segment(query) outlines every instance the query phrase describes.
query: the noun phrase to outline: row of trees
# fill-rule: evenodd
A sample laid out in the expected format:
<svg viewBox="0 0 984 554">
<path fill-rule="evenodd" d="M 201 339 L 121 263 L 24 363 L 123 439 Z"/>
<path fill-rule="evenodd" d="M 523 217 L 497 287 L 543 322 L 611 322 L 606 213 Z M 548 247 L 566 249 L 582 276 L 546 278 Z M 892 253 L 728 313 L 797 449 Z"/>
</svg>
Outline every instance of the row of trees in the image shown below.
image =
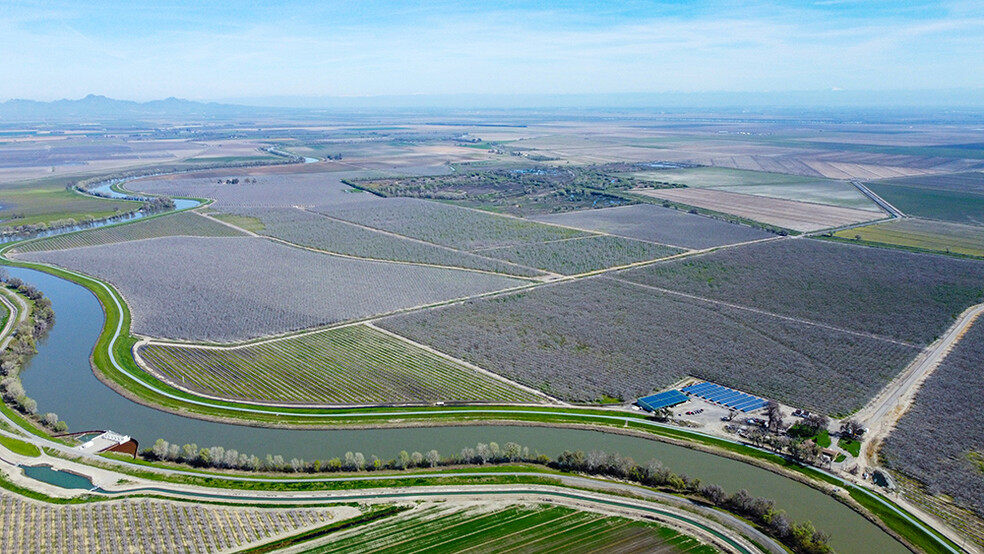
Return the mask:
<svg viewBox="0 0 984 554">
<path fill-rule="evenodd" d="M 27 238 L 42 233 L 66 229 L 83 229 L 106 223 L 117 223 L 133 217 L 139 212 L 150 214 L 171 210 L 175 207 L 173 200 L 167 197 L 141 198 L 134 197 L 127 199 L 144 200 L 143 205 L 138 209 L 117 212 L 113 215 L 98 219 L 86 215 L 78 219 L 72 218 L 67 218 L 37 223 L 3 227 L 0 231 L 0 237 Z"/>
<path fill-rule="evenodd" d="M 636 464 L 631 458 L 599 451 L 566 451 L 552 459 L 513 442 L 500 446 L 497 442 L 482 443 L 462 449 L 457 455 L 441 456 L 436 449 L 426 453 L 401 451 L 395 458 L 384 460 L 374 455 L 367 457 L 359 452 L 347 452 L 344 456 L 310 462 L 295 458 L 287 462 L 280 456 L 268 455 L 263 459 L 219 446 L 200 448 L 194 444 L 176 445 L 159 438 L 152 447 L 142 452 L 144 459 L 185 463 L 201 467 L 229 468 L 250 471 L 276 471 L 300 473 L 378 471 L 458 465 L 478 465 L 522 462 L 543 465 L 563 471 L 601 475 L 635 482 L 672 493 L 696 498 L 750 520 L 765 532 L 784 543 L 799 554 L 821 554 L 830 552 L 828 535 L 815 529 L 811 522 L 798 523 L 790 521 L 784 511 L 778 510 L 773 500 L 753 497 L 743 489 L 729 495 L 719 485 L 702 483 L 700 479 L 691 479 L 687 475 L 674 473 L 655 460 L 644 466 Z"/>
<path fill-rule="evenodd" d="M 643 485 L 682 495 L 699 498 L 715 506 L 749 519 L 765 532 L 788 546 L 795 552 L 805 554 L 821 554 L 830 552 L 829 535 L 816 529 L 809 521 L 801 523 L 791 522 L 784 511 L 777 509 L 774 500 L 751 496 L 744 488 L 730 495 L 717 484 L 705 484 L 699 479 L 692 479 L 684 474 L 674 474 L 656 459 L 644 466 L 636 464 L 631 458 L 599 451 L 593 451 L 586 454 L 582 451 L 566 451 L 547 465 L 565 471 L 601 475 L 634 481 Z"/>
<path fill-rule="evenodd" d="M 151 448 L 145 450 L 140 454 L 147 460 L 176 462 L 195 466 L 248 471 L 270 471 L 299 473 L 346 472 L 388 470 L 400 470 L 451 465 L 521 462 L 548 463 L 550 458 L 530 452 L 529 448 L 510 442 L 502 446 L 494 442 L 477 444 L 474 448 L 464 448 L 460 454 L 442 457 L 436 449 L 425 453 L 401 451 L 396 458 L 384 460 L 374 455 L 367 456 L 360 452 L 347 452 L 344 456 L 323 460 L 306 461 L 302 459 L 294 458 L 288 461 L 279 455 L 268 455 L 264 458 L 217 446 L 199 448 L 197 444 L 172 444 L 163 439 L 158 439 Z"/>
<path fill-rule="evenodd" d="M 0 392 L 3 400 L 23 413 L 30 416 L 36 416 L 38 411 L 37 402 L 26 395 L 19 377 L 20 372 L 27 358 L 37 352 L 36 345 L 38 340 L 45 336 L 54 324 L 55 316 L 50 299 L 34 286 L 15 277 L 10 277 L 4 270 L 0 268 L 0 285 L 16 292 L 31 301 L 31 310 L 29 316 L 14 328 L 8 345 L 0 354 Z M 68 429 L 65 421 L 59 421 L 57 414 L 47 413 L 37 419 L 40 423 L 56 431 L 62 432 Z"/>
</svg>

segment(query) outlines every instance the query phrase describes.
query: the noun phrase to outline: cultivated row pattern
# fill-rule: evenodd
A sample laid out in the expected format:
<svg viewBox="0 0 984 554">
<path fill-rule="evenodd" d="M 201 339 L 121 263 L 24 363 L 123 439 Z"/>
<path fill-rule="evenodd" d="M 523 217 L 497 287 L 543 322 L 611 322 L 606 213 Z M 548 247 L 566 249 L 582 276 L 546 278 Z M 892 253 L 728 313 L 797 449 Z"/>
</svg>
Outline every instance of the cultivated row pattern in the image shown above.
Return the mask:
<svg viewBox="0 0 984 554">
<path fill-rule="evenodd" d="M 134 332 L 144 335 L 189 340 L 229 342 L 323 325 L 514 287 L 527 282 L 504 277 L 465 271 L 350 259 L 303 250 L 255 237 L 227 238 L 168 237 L 113 245 L 18 255 L 23 259 L 51 263 L 98 277 L 114 284 L 123 295 L 132 311 Z"/>
<path fill-rule="evenodd" d="M 534 217 L 537 221 L 551 223 L 687 248 L 700 249 L 766 238 L 774 235 L 749 226 L 735 224 L 681 211 L 649 204 L 638 204 L 629 206 L 588 210 Z"/>
<path fill-rule="evenodd" d="M 716 550 L 694 539 L 654 523 L 610 516 L 558 506 L 513 506 L 463 509 L 450 506 L 436 506 L 419 509 L 360 528 L 340 536 L 317 551 L 322 554 L 357 552 L 391 553 L 398 554 L 409 551 L 435 553 L 482 552 L 560 552 L 576 554 L 603 552 L 673 554 L 681 552 L 706 554 Z"/>
<path fill-rule="evenodd" d="M 946 493 L 984 518 L 984 436 L 980 433 L 984 426 L 984 406 L 981 401 L 981 392 L 984 388 L 984 372 L 981 365 L 984 358 L 984 318 L 980 318 L 921 387 L 912 406 L 885 441 L 882 453 L 891 466 L 921 481 L 933 494 Z"/>
<path fill-rule="evenodd" d="M 453 401 L 515 401 L 536 402 L 542 399 L 532 393 L 471 369 L 364 325 L 355 325 L 234 349 L 186 347 L 152 343 L 141 348 L 140 353 L 149 365 L 176 382 L 205 393 L 232 398 L 269 402 L 347 404 Z"/>
<path fill-rule="evenodd" d="M 316 211 L 348 221 L 441 245 L 468 251 L 483 248 L 503 247 L 583 236 L 589 233 L 555 226 L 428 201 L 408 198 L 391 198 L 380 202 L 349 205 L 317 206 Z"/>
<path fill-rule="evenodd" d="M 662 245 L 614 236 L 593 236 L 587 237 L 491 249 L 480 251 L 484 255 L 496 257 L 526 266 L 535 267 L 556 273 L 568 275 L 578 274 L 611 267 L 658 259 L 681 253 L 682 250 Z"/>
<path fill-rule="evenodd" d="M 255 217 L 261 220 L 265 226 L 262 234 L 282 239 L 289 242 L 322 250 L 359 257 L 430 264 L 475 269 L 519 276 L 531 276 L 543 273 L 532 269 L 448 248 L 400 237 L 297 209 L 272 208 L 235 210 L 237 214 Z"/>
<path fill-rule="evenodd" d="M 257 169 L 250 170 L 251 176 L 247 183 L 243 170 L 228 169 L 211 172 L 212 177 L 190 177 L 186 175 L 176 175 L 150 178 L 133 181 L 127 184 L 128 190 L 171 196 L 185 196 L 216 199 L 215 206 L 220 210 L 249 207 L 288 207 L 298 205 L 331 204 L 371 201 L 381 202 L 383 200 L 368 193 L 360 193 L 340 182 L 344 177 L 359 177 L 362 173 L 311 173 L 307 174 L 273 173 Z M 230 177 L 240 179 L 237 184 L 226 184 Z M 288 171 L 295 168 L 279 168 L 275 171 Z"/>
<path fill-rule="evenodd" d="M 590 278 L 575 282 L 382 319 L 378 325 L 527 385 L 569 400 L 591 401 L 604 394 L 631 400 L 691 375 L 820 412 L 836 414 L 854 412 L 896 374 L 918 352 L 915 347 L 668 294 L 607 278 Z"/>
<path fill-rule="evenodd" d="M 110 227 L 106 227 L 50 237 L 27 243 L 17 247 L 16 252 L 29 252 L 67 249 L 116 243 L 157 237 L 174 236 L 230 237 L 243 235 L 243 234 L 227 226 L 191 212 L 181 212 L 179 213 Z"/>
<path fill-rule="evenodd" d="M 984 299 L 984 262 L 817 240 L 786 239 L 721 250 L 697 257 L 669 261 L 626 271 L 622 275 L 625 279 L 653 286 L 766 310 L 788 316 L 818 321 L 830 325 L 924 345 L 943 333 L 964 309 Z"/>
<path fill-rule="evenodd" d="M 285 510 L 226 507 L 145 499 L 128 499 L 76 505 L 56 505 L 34 501 L 0 490 L 0 552 L 89 553 L 162 553 L 166 552 L 203 553 L 237 550 L 247 545 L 297 533 L 302 529 L 326 525 L 332 522 L 333 514 L 326 509 L 295 509 Z"/>
</svg>

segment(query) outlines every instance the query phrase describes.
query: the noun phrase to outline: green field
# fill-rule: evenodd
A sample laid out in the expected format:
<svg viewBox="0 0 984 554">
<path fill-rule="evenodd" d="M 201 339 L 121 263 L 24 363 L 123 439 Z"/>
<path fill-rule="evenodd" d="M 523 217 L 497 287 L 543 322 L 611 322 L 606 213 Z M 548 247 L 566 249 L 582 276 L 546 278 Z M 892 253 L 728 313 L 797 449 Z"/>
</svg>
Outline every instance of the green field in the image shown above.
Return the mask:
<svg viewBox="0 0 984 554">
<path fill-rule="evenodd" d="M 696 188 L 707 188 L 743 194 L 808 202 L 873 211 L 880 209 L 850 183 L 821 178 L 714 167 L 697 167 L 695 168 L 669 169 L 648 171 L 632 174 L 637 180 L 644 181 L 680 184 Z"/>
<path fill-rule="evenodd" d="M 961 254 L 980 257 L 984 257 L 984 229 L 976 226 L 921 219 L 910 218 L 838 231 L 835 236 L 846 239 L 925 250 Z"/>
<path fill-rule="evenodd" d="M 906 214 L 912 216 L 971 225 L 984 225 L 984 195 L 972 193 L 943 190 L 935 190 L 923 187 L 897 185 L 887 181 L 866 183 L 869 189 Z"/>
<path fill-rule="evenodd" d="M 66 189 L 64 184 L 39 184 L 0 188 L 0 226 L 14 227 L 71 218 L 78 220 L 88 216 L 97 219 L 133 210 L 140 206 L 140 202 L 103 199 L 91 197 Z"/>
<path fill-rule="evenodd" d="M 265 225 L 262 220 L 256 217 L 235 214 L 221 213 L 214 213 L 210 216 L 225 222 L 248 231 L 258 233 L 265 229 Z"/>
<path fill-rule="evenodd" d="M 269 402 L 345 404 L 458 401 L 541 402 L 542 397 L 461 365 L 370 327 L 358 325 L 332 329 L 321 332 L 236 348 L 191 347 L 152 343 L 141 348 L 140 353 L 150 366 L 174 382 L 204 393 L 229 398 Z"/>
<path fill-rule="evenodd" d="M 40 456 L 40 451 L 38 447 L 34 445 L 21 440 L 1 435 L 0 436 L 0 444 L 12 452 L 19 455 L 30 457 L 36 457 Z"/>
<path fill-rule="evenodd" d="M 572 554 L 601 552 L 692 553 L 709 554 L 715 552 L 714 548 L 676 531 L 653 523 L 581 511 L 559 506 L 542 505 L 538 506 L 477 507 L 463 509 L 450 506 L 434 506 L 417 509 L 357 529 L 336 537 L 330 543 L 312 547 L 306 553 L 326 554 L 348 552 L 400 553 L 409 552 L 447 553 L 480 552 L 548 553 L 557 552 Z"/>
<path fill-rule="evenodd" d="M 170 236 L 194 236 L 223 237 L 244 236 L 241 232 L 191 212 L 181 212 L 134 222 L 123 225 L 110 226 L 73 233 L 49 237 L 29 242 L 16 248 L 16 252 L 34 252 L 75 248 Z"/>
</svg>

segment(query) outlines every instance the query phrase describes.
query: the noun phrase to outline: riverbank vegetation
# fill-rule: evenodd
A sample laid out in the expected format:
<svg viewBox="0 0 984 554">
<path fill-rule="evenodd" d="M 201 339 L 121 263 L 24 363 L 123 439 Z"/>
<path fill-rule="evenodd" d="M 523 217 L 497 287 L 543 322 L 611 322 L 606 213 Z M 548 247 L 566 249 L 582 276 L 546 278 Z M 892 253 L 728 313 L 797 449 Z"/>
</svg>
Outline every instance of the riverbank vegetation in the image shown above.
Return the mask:
<svg viewBox="0 0 984 554">
<path fill-rule="evenodd" d="M 188 236 L 223 237 L 244 236 L 244 234 L 228 226 L 191 212 L 182 212 L 136 221 L 126 225 L 110 226 L 38 239 L 18 245 L 11 253 L 20 253 L 68 249 L 102 245 L 169 236 Z"/>
<path fill-rule="evenodd" d="M 0 354 L 0 389 L 3 401 L 37 423 L 59 432 L 67 431 L 67 423 L 60 421 L 55 413 L 47 413 L 39 416 L 37 402 L 26 394 L 19 377 L 20 372 L 26 360 L 37 352 L 37 344 L 48 332 L 55 322 L 55 316 L 50 300 L 34 286 L 15 277 L 10 277 L 4 270 L 0 269 L 0 286 L 25 298 L 29 313 L 12 330 L 6 347 Z"/>
<path fill-rule="evenodd" d="M 467 447 L 457 454 L 442 456 L 435 449 L 426 453 L 402 451 L 395 459 L 383 460 L 374 455 L 367 456 L 359 452 L 348 452 L 345 456 L 310 462 L 298 459 L 287 462 L 280 456 L 268 456 L 264 459 L 220 447 L 200 448 L 193 444 L 172 445 L 160 438 L 154 445 L 140 454 L 146 459 L 186 463 L 200 467 L 230 468 L 251 471 L 275 471 L 293 473 L 311 473 L 366 472 L 490 464 L 535 464 L 570 473 L 579 473 L 630 481 L 665 492 L 696 498 L 751 520 L 761 529 L 798 552 L 807 553 L 829 552 L 829 536 L 816 530 L 809 522 L 799 523 L 791 522 L 784 513 L 776 508 L 774 501 L 750 496 L 747 491 L 741 490 L 729 495 L 721 487 L 673 473 L 656 460 L 644 465 L 637 464 L 631 458 L 599 451 L 565 451 L 554 460 L 513 442 L 501 446 L 494 442 L 477 444 L 474 448 Z"/>
<path fill-rule="evenodd" d="M 525 285 L 528 281 L 481 273 L 344 258 L 301 249 L 255 237 L 164 237 L 151 240 L 98 246 L 88 248 L 19 254 L 16 258 L 54 264 L 104 279 L 118 288 L 133 311 L 133 333 L 181 340 L 230 342 L 325 325 Z"/>
</svg>

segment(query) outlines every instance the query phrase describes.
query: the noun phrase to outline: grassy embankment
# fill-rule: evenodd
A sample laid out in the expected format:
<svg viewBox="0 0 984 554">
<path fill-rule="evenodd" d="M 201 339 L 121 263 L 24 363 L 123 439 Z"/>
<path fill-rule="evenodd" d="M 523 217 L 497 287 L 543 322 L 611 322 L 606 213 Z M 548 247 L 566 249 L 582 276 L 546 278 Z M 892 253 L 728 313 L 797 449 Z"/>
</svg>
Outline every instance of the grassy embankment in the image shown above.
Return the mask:
<svg viewBox="0 0 984 554">
<path fill-rule="evenodd" d="M 22 456 L 33 457 L 40 457 L 40 451 L 38 447 L 34 445 L 15 438 L 9 437 L 4 435 L 0 435 L 0 445 L 1 445 L 14 453 Z"/>
<path fill-rule="evenodd" d="M 323 411 L 252 406 L 230 402 L 208 401 L 169 387 L 148 375 L 137 367 L 130 353 L 137 339 L 127 334 L 130 327 L 130 312 L 116 291 L 91 278 L 39 264 L 14 262 L 15 265 L 41 270 L 77 283 L 92 290 L 105 308 L 106 320 L 93 354 L 94 363 L 108 380 L 131 396 L 143 402 L 188 415 L 218 419 L 239 419 L 261 424 L 330 425 L 381 425 L 398 416 L 402 425 L 424 422 L 443 424 L 466 422 L 509 421 L 536 424 L 583 424 L 614 427 L 643 432 L 659 438 L 678 441 L 758 461 L 799 474 L 809 481 L 840 485 L 840 480 L 811 468 L 802 466 L 777 455 L 747 446 L 681 429 L 646 425 L 646 415 L 577 408 L 522 407 L 474 407 L 412 408 L 413 414 L 405 414 L 393 408 L 341 409 L 326 415 Z M 882 520 L 903 536 L 919 536 L 921 532 L 904 518 L 890 518 Z M 503 478 L 450 478 L 439 479 L 438 484 L 501 484 Z M 373 482 L 373 486 L 406 486 L 413 483 L 404 478 L 392 481 Z M 133 378 L 125 374 L 110 362 L 110 345 L 114 358 Z M 203 485 L 218 486 L 218 480 L 205 477 Z M 418 484 L 435 484 L 434 479 L 421 478 Z M 521 482 L 512 477 L 506 482 Z"/>
</svg>

